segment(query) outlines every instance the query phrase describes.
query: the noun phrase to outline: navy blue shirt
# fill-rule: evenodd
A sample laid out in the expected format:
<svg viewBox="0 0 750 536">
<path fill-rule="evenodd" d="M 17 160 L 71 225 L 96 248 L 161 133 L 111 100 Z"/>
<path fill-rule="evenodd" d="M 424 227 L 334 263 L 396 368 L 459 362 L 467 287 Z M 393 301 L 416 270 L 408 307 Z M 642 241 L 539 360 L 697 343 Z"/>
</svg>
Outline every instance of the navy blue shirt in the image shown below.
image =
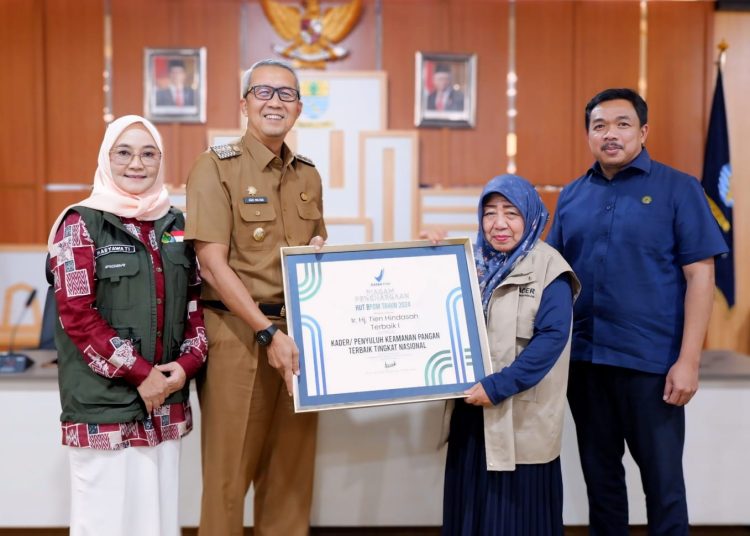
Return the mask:
<svg viewBox="0 0 750 536">
<path fill-rule="evenodd" d="M 605 178 L 598 163 L 562 190 L 547 242 L 563 255 L 581 281 L 582 291 L 575 304 L 571 359 L 624 367 L 652 373 L 665 374 L 678 357 L 682 338 L 686 284 L 682 267 L 729 251 L 711 212 L 701 185 L 695 178 L 651 159 L 644 148 L 635 159 L 609 180 Z"/>
<path fill-rule="evenodd" d="M 484 378 L 481 382 L 490 400 L 495 406 L 509 397 L 531 388 L 540 382 L 554 365 L 567 344 L 572 317 L 573 294 L 571 285 L 567 274 L 561 274 L 544 289 L 534 321 L 532 337 L 527 345 L 509 366 Z"/>
</svg>

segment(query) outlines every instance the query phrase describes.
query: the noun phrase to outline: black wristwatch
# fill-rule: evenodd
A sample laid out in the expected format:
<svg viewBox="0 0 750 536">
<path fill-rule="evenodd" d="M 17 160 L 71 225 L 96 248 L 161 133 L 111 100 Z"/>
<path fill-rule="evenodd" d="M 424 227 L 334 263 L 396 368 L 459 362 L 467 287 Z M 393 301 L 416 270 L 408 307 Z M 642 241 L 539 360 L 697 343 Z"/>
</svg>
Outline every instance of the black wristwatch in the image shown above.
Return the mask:
<svg viewBox="0 0 750 536">
<path fill-rule="evenodd" d="M 257 332 L 256 331 L 255 338 L 259 345 L 264 347 L 269 345 L 271 343 L 273 336 L 278 329 L 275 325 L 271 324 L 271 325 L 264 329 Z"/>
</svg>

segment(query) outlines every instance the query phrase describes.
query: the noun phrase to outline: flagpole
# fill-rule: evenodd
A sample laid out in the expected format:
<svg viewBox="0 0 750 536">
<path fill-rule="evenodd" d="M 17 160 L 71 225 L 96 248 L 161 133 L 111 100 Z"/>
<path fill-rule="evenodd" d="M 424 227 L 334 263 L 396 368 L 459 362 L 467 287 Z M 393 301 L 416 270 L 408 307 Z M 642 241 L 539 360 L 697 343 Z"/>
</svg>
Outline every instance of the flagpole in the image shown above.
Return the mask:
<svg viewBox="0 0 750 536">
<path fill-rule="evenodd" d="M 725 65 L 726 59 L 726 52 L 729 47 L 729 45 L 723 37 L 717 47 L 719 50 L 719 54 L 717 62 L 719 69 L 723 69 Z"/>
</svg>

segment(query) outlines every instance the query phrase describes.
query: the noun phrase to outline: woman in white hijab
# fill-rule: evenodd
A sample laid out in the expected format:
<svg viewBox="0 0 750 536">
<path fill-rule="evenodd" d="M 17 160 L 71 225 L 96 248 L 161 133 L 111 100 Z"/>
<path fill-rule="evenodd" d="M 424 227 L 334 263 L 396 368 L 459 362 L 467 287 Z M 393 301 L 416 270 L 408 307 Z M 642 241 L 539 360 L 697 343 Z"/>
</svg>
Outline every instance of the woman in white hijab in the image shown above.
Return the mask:
<svg viewBox="0 0 750 536">
<path fill-rule="evenodd" d="M 58 352 L 61 402 L 62 442 L 69 450 L 71 476 L 71 535 L 179 536 L 178 493 L 180 439 L 193 428 L 187 383 L 205 363 L 207 347 L 202 312 L 198 302 L 200 282 L 192 248 L 183 241 L 184 214 L 171 207 L 164 184 L 164 163 L 161 137 L 155 127 L 143 117 L 131 115 L 116 119 L 107 129 L 100 151 L 91 196 L 63 210 L 52 228 L 48 242 L 59 320 L 55 339 Z"/>
</svg>

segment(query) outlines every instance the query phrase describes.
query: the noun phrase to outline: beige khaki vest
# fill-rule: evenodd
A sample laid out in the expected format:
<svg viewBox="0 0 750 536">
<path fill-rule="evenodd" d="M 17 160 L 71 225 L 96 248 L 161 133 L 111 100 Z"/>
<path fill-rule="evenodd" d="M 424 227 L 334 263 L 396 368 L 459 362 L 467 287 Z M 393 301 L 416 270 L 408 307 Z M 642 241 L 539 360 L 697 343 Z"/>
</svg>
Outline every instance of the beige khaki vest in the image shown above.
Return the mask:
<svg viewBox="0 0 750 536">
<path fill-rule="evenodd" d="M 547 463 L 560 455 L 570 353 L 570 333 L 567 344 L 554 366 L 537 385 L 508 399 L 491 408 L 484 408 L 484 429 L 487 471 L 506 471 L 515 469 L 516 464 L 530 464 Z M 558 252 L 540 240 L 534 248 L 515 268 L 495 290 L 490 300 L 487 327 L 493 371 L 500 371 L 512 363 L 529 342 L 533 334 L 534 322 L 545 287 L 564 272 L 569 275 L 575 298 L 580 290 L 580 283 L 570 267 Z M 515 337 L 507 336 L 514 333 Z"/>
</svg>

